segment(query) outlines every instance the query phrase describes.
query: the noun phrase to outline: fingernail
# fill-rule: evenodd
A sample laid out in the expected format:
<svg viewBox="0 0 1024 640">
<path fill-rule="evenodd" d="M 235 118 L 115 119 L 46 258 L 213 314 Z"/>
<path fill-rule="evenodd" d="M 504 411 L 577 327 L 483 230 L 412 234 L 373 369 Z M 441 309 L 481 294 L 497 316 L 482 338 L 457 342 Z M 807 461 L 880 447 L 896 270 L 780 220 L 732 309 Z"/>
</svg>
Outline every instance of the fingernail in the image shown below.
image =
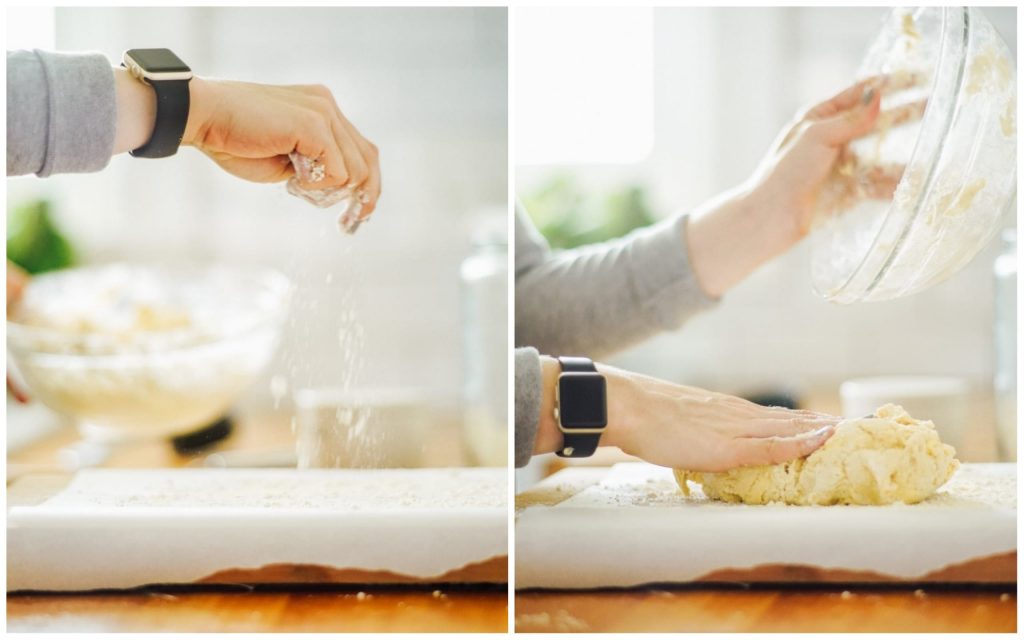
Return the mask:
<svg viewBox="0 0 1024 640">
<path fill-rule="evenodd" d="M 875 95 L 875 91 L 874 87 L 871 87 L 866 90 L 862 96 L 862 103 L 865 105 L 869 105 L 873 100 Z"/>
<path fill-rule="evenodd" d="M 830 432 L 834 429 L 834 425 L 829 425 L 818 429 L 812 432 L 810 438 L 818 440 L 823 439 L 827 437 Z"/>
</svg>

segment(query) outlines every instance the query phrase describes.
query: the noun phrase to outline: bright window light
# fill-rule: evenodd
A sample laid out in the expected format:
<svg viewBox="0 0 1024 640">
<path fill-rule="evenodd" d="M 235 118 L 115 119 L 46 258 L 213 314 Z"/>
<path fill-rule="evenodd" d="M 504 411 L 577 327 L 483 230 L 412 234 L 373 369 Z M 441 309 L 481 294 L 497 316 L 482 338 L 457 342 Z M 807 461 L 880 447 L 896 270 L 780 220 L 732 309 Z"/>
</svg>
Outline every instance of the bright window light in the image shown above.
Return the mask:
<svg viewBox="0 0 1024 640">
<path fill-rule="evenodd" d="M 515 35 L 515 150 L 518 164 L 628 164 L 642 161 L 650 154 L 653 143 L 653 12 L 652 8 L 612 7 L 516 7 L 513 12 Z"/>
<path fill-rule="evenodd" d="M 6 50 L 31 49 L 55 49 L 55 7 L 44 7 L 22 6 L 20 7 L 6 7 Z"/>
</svg>

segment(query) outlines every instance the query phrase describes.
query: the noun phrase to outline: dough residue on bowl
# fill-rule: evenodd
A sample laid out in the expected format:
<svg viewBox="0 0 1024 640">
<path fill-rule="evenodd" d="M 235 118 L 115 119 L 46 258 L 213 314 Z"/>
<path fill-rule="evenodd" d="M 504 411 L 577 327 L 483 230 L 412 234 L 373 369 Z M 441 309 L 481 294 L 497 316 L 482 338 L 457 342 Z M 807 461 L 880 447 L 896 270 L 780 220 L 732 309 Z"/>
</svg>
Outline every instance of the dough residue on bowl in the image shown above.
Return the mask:
<svg viewBox="0 0 1024 640">
<path fill-rule="evenodd" d="M 833 436 L 819 449 L 807 457 L 780 464 L 740 468 L 718 473 L 675 470 L 675 477 L 684 493 L 689 494 L 688 480 L 700 484 L 708 497 L 724 501 L 752 504 L 784 503 L 798 505 L 829 505 L 840 504 L 883 505 L 898 502 L 910 504 L 919 502 L 929 497 L 952 477 L 959 465 L 952 446 L 942 443 L 932 422 L 913 419 L 901 406 L 889 404 L 877 409 L 875 416 L 845 420 L 839 423 Z"/>
<path fill-rule="evenodd" d="M 1012 78 L 1013 73 L 1010 60 L 998 49 L 990 44 L 975 56 L 970 62 L 965 90 L 968 95 L 973 95 L 986 90 L 997 92 L 1004 91 L 1008 86 Z"/>
</svg>

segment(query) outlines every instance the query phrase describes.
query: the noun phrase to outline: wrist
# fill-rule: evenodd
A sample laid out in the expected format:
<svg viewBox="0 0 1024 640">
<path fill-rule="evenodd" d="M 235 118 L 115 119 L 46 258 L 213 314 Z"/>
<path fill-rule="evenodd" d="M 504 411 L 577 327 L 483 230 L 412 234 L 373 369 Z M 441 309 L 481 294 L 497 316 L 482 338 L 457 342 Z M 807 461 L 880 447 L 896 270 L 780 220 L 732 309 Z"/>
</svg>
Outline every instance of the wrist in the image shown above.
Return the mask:
<svg viewBox="0 0 1024 640">
<path fill-rule="evenodd" d="M 761 247 L 765 256 L 773 257 L 785 251 L 799 240 L 805 232 L 800 230 L 799 217 L 796 213 L 799 206 L 788 192 L 775 189 L 769 179 L 742 187 L 747 208 L 753 218 L 751 222 L 752 232 L 761 234 L 762 238 Z"/>
<path fill-rule="evenodd" d="M 636 400 L 639 390 L 635 382 L 628 373 L 610 366 L 595 363 L 599 373 L 606 378 L 607 424 L 600 440 L 600 446 L 615 446 L 628 451 L 632 437 Z M 541 406 L 536 439 L 534 445 L 534 454 L 558 451 L 563 446 L 563 436 L 555 417 L 556 389 L 561 371 L 561 367 L 557 359 L 547 356 L 541 356 Z"/>
<path fill-rule="evenodd" d="M 195 75 L 189 82 L 189 97 L 190 101 L 188 118 L 182 140 L 182 145 L 199 146 L 206 134 L 213 109 L 215 89 L 215 83 Z"/>
<path fill-rule="evenodd" d="M 142 146 L 152 137 L 156 118 L 156 97 L 154 89 L 146 83 L 133 77 L 126 69 L 119 67 L 113 68 L 116 104 L 116 127 L 113 154 L 131 151 Z"/>
<path fill-rule="evenodd" d="M 637 399 L 640 389 L 636 383 L 627 372 L 602 364 L 598 364 L 597 369 L 606 379 L 607 415 L 607 425 L 600 441 L 601 446 L 614 446 L 628 453 L 631 448 L 632 437 L 636 415 Z"/>
</svg>

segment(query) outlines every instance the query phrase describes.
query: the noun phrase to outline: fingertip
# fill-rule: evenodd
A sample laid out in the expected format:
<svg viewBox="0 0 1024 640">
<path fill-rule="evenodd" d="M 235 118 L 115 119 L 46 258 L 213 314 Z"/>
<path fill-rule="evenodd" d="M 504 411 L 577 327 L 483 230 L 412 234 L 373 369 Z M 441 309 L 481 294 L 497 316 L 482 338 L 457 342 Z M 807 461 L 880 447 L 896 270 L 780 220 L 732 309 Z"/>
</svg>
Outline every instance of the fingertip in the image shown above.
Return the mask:
<svg viewBox="0 0 1024 640">
<path fill-rule="evenodd" d="M 877 117 L 881 111 L 881 107 L 882 97 L 881 92 L 876 91 L 868 104 L 867 114 L 872 117 Z"/>
<path fill-rule="evenodd" d="M 749 465 L 780 464 L 808 456 L 819 448 L 834 434 L 835 425 L 831 424 L 790 437 L 776 436 L 744 439 L 743 443 L 736 453 L 737 462 L 742 466 Z"/>
<path fill-rule="evenodd" d="M 879 94 L 875 93 L 870 102 L 857 108 L 850 115 L 849 120 L 852 127 L 845 131 L 840 140 L 835 141 L 841 144 L 846 144 L 852 140 L 868 134 L 876 125 L 881 113 L 881 99 Z"/>
<path fill-rule="evenodd" d="M 868 104 L 867 112 L 870 117 L 877 117 L 881 110 L 881 105 L 882 97 L 880 92 L 876 92 Z"/>
<path fill-rule="evenodd" d="M 836 425 L 833 424 L 822 427 L 814 431 L 809 432 L 803 439 L 802 445 L 806 448 L 808 453 L 812 452 L 822 446 L 835 432 Z"/>
</svg>

